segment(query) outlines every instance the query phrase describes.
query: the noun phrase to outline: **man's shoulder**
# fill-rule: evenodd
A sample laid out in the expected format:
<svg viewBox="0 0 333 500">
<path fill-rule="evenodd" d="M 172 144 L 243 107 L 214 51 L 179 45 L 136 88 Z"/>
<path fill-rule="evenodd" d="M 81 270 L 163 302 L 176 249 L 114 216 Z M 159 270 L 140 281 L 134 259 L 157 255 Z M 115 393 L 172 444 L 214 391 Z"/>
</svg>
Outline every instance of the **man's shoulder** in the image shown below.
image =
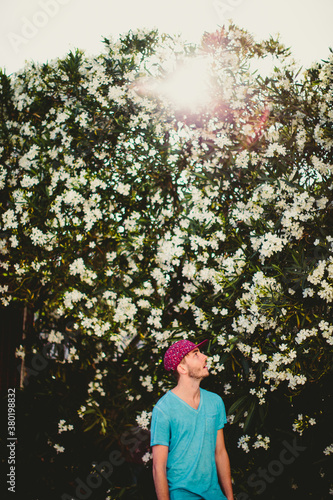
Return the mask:
<svg viewBox="0 0 333 500">
<path fill-rule="evenodd" d="M 169 405 L 170 391 L 168 391 L 158 400 L 154 407 L 154 409 L 156 408 L 162 410 L 168 409 Z"/>
<path fill-rule="evenodd" d="M 219 404 L 223 403 L 223 400 L 221 396 L 213 392 L 200 388 L 201 393 L 206 401 L 212 404 Z"/>
</svg>

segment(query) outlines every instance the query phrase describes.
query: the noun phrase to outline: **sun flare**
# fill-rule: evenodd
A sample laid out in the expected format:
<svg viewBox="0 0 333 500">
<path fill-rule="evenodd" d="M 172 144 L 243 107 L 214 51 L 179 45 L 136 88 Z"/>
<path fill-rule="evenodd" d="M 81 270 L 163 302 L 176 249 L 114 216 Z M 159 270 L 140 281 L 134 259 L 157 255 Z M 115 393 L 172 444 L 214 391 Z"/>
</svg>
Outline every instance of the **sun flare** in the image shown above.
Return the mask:
<svg viewBox="0 0 333 500">
<path fill-rule="evenodd" d="M 209 102 L 209 68 L 210 66 L 208 58 L 196 57 L 188 60 L 165 79 L 160 88 L 160 92 L 177 107 L 191 110 L 202 107 Z"/>
</svg>

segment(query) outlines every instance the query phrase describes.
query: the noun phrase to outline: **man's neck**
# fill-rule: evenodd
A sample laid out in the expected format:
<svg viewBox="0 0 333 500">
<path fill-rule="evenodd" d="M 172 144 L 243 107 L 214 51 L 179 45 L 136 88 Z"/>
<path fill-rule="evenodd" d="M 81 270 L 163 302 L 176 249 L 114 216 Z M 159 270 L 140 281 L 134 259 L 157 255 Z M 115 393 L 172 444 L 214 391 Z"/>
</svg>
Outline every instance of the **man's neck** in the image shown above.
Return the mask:
<svg viewBox="0 0 333 500">
<path fill-rule="evenodd" d="M 191 406 L 195 408 L 199 407 L 200 397 L 200 384 L 201 380 L 196 379 L 192 379 L 180 377 L 177 386 L 171 391 L 186 402 Z"/>
</svg>

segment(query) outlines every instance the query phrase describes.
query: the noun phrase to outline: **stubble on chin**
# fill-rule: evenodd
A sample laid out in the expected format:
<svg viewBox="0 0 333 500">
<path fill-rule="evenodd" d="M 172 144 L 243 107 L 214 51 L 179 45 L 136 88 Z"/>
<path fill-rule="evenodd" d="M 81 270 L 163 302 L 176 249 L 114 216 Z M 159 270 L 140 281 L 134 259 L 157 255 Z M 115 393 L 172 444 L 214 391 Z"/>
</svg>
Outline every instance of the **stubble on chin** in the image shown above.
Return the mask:
<svg viewBox="0 0 333 500">
<path fill-rule="evenodd" d="M 209 372 L 207 368 L 207 370 L 196 369 L 198 370 L 192 369 L 188 372 L 189 377 L 192 378 L 199 380 L 203 379 L 209 376 Z"/>
</svg>

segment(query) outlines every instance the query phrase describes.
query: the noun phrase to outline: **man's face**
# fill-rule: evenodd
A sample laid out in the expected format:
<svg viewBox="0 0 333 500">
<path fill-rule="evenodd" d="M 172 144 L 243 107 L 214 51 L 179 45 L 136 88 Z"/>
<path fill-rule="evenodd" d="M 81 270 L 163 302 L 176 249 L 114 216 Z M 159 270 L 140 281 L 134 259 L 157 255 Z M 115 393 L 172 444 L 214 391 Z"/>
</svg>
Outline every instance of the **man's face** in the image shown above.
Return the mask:
<svg viewBox="0 0 333 500">
<path fill-rule="evenodd" d="M 207 356 L 200 352 L 199 348 L 195 348 L 195 349 L 191 351 L 185 356 L 184 361 L 185 367 L 186 365 L 188 375 L 190 378 L 199 379 L 201 380 L 209 375 L 208 369 L 206 365 Z"/>
</svg>

